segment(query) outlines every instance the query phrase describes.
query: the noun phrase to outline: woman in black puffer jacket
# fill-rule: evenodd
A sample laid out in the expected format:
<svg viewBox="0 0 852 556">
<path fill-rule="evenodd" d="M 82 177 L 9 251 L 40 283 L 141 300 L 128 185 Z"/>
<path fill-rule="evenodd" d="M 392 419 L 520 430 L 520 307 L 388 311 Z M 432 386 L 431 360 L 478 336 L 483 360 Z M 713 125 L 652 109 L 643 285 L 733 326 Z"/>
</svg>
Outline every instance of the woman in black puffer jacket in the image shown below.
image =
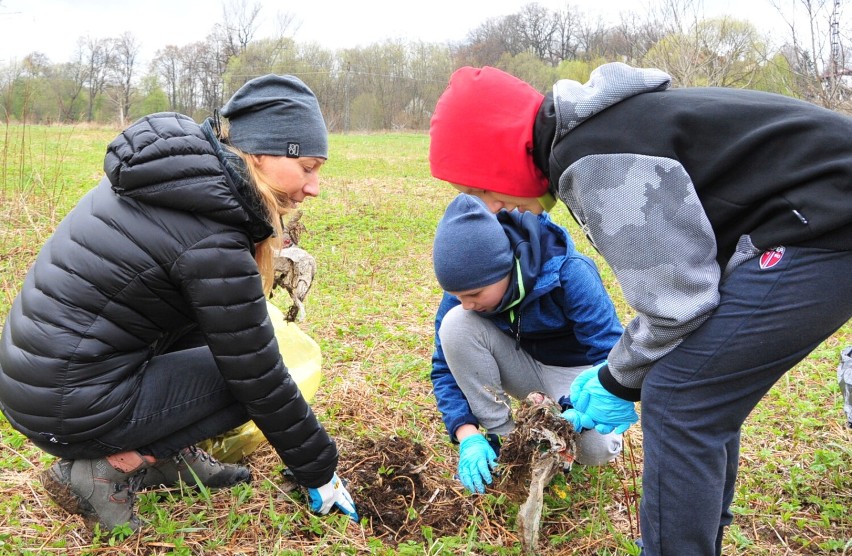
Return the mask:
<svg viewBox="0 0 852 556">
<path fill-rule="evenodd" d="M 121 524 L 137 530 L 133 492 L 142 487 L 196 477 L 208 487 L 228 486 L 251 479 L 245 467 L 218 463 L 193 445 L 253 419 L 300 483 L 309 489 L 312 509 L 326 514 L 334 505 L 357 520 L 353 502 L 336 475 L 337 447 L 317 420 L 282 361 L 265 303 L 272 284 L 272 256 L 281 232 L 280 215 L 318 192 L 318 174 L 327 157 L 327 130 L 315 95 L 296 77 L 268 75 L 247 82 L 222 109 L 230 128 L 224 131 L 216 118 L 200 124 L 177 113 L 155 113 L 134 123 L 109 145 L 104 165 L 106 176 L 64 219 L 42 249 L 8 315 L 0 344 L 0 409 L 12 425 L 43 450 L 60 458 L 41 477 L 47 492 L 67 510 L 109 529 Z"/>
</svg>

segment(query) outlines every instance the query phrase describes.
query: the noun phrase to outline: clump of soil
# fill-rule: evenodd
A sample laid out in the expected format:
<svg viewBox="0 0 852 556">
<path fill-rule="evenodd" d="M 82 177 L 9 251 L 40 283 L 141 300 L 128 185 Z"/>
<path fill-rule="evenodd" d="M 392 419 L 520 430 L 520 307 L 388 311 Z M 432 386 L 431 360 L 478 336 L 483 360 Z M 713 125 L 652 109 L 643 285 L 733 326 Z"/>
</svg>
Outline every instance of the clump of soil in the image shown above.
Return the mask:
<svg viewBox="0 0 852 556">
<path fill-rule="evenodd" d="M 570 423 L 561 417 L 561 407 L 550 398 L 542 393 L 534 392 L 520 402 L 519 407 L 515 413 L 515 429 L 504 438 L 499 457 L 501 485 L 508 492 L 521 499 L 526 497 L 535 459 L 544 453 L 556 452 L 568 463 L 572 463 L 577 435 Z"/>
<path fill-rule="evenodd" d="M 468 525 L 473 508 L 471 501 L 463 495 L 455 481 L 437 475 L 430 455 L 422 445 L 405 438 L 391 436 L 381 440 L 361 439 L 341 451 L 340 473 L 349 481 L 348 489 L 352 495 L 362 520 L 366 517 L 375 535 L 394 544 L 413 538 L 422 538 L 422 527 L 431 527 L 435 537 L 456 535 Z"/>
</svg>

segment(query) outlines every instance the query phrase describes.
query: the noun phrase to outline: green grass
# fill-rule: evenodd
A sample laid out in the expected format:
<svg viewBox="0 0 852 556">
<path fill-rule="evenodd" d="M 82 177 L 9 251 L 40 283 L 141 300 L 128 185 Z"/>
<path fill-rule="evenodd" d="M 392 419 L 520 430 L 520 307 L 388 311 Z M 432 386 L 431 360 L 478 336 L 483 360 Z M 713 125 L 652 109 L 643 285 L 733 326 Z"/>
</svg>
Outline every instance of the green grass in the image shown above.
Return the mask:
<svg viewBox="0 0 852 556">
<path fill-rule="evenodd" d="M 455 191 L 430 177 L 427 160 L 428 138 L 425 134 L 332 135 L 329 160 L 323 169 L 320 196 L 302 206 L 307 230 L 300 244 L 314 255 L 319 265 L 302 327 L 322 345 L 324 381 L 313 407 L 341 445 L 341 458 L 356 439 L 396 436 L 424 444 L 431 458 L 427 472 L 446 480 L 454 471 L 456 451 L 446 440 L 429 384 L 434 312 L 440 293 L 431 271 L 431 246 L 435 225 Z M 66 515 L 46 498 L 36 475 L 51 460 L 0 419 L 0 554 L 358 554 L 519 554 L 523 552 L 513 529 L 517 505 L 496 494 L 469 499 L 464 527 L 449 534 L 424 527 L 419 535 L 395 544 L 378 528 L 353 526 L 341 515 L 318 517 L 307 511 L 301 493 L 284 491 L 279 477 L 280 461 L 267 449 L 249 457 L 254 483 L 222 492 L 200 492 L 184 489 L 147 492 L 140 495 L 138 511 L 148 523 L 141 533 L 126 540 L 102 534 L 89 535 L 78 518 Z M 726 536 L 725 554 L 852 554 L 852 431 L 846 428 L 836 376 L 840 348 L 852 343 L 852 325 L 847 324 L 779 382 L 753 413 L 744 427 L 735 523 Z M 118 130 L 33 126 L 4 128 L 0 150 L 3 182 L 0 192 L 0 323 L 4 318 L 38 249 L 64 214 L 100 178 L 103 153 Z M 636 555 L 638 498 L 641 487 L 641 430 L 636 426 L 627 433 L 625 455 L 605 469 L 574 468 L 568 477 L 557 477 L 546 493 L 540 548 L 543 554 Z M 632 316 L 611 273 L 582 236 L 561 204 L 552 215 L 573 233 L 579 249 L 597 260 L 624 322 Z"/>
</svg>

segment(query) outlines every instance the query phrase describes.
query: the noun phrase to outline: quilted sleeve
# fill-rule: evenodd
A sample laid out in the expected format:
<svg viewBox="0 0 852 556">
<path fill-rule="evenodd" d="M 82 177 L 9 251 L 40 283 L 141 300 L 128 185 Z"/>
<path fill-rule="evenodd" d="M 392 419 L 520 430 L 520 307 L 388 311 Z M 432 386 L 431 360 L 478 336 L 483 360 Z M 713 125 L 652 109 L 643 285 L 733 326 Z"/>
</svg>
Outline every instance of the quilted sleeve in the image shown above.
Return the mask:
<svg viewBox="0 0 852 556">
<path fill-rule="evenodd" d="M 233 394 L 246 407 L 249 414 L 299 482 L 306 487 L 316 487 L 329 482 L 336 468 L 338 456 L 335 444 L 318 421 L 283 362 L 267 310 L 259 273 L 244 234 L 217 234 L 194 246 L 181 256 L 175 265 L 174 273 L 191 305 L 221 372 Z"/>
</svg>

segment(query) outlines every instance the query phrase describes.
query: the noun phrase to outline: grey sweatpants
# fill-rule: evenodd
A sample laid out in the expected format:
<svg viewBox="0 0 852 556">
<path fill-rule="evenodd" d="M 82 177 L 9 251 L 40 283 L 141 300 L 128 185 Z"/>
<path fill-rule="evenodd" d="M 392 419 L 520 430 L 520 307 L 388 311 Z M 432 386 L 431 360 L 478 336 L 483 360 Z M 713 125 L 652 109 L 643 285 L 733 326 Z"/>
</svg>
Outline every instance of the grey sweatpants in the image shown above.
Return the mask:
<svg viewBox="0 0 852 556">
<path fill-rule="evenodd" d="M 521 400 L 534 391 L 543 392 L 555 400 L 568 395 L 572 381 L 589 366 L 563 367 L 546 365 L 536 360 L 522 349 L 517 349 L 514 339 L 497 328 L 491 321 L 457 305 L 444 316 L 439 331 L 441 345 L 449 368 L 460 388 L 466 397 L 473 413 L 488 433 L 504 436 L 513 430 L 514 426 L 510 405 L 510 397 Z M 575 460 L 581 465 L 603 465 L 617 457 L 622 449 L 622 437 L 618 434 L 603 435 L 595 431 L 584 431 L 578 440 Z"/>
</svg>

